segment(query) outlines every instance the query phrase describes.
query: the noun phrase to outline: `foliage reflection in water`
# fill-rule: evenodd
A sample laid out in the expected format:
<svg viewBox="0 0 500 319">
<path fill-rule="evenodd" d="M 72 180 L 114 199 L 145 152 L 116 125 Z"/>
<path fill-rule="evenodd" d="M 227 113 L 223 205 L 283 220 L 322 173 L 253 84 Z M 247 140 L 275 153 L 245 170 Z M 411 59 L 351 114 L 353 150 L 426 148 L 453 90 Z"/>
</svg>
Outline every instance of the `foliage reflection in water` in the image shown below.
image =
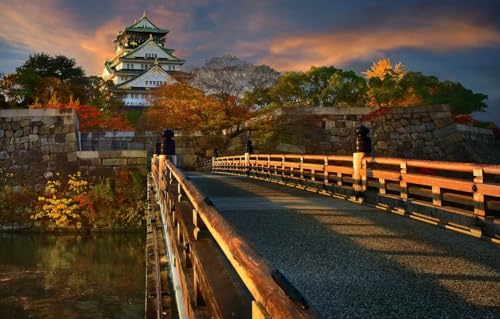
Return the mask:
<svg viewBox="0 0 500 319">
<path fill-rule="evenodd" d="M 145 259 L 144 252 L 145 238 L 142 233 L 121 234 L 63 235 L 18 234 L 0 234 L 0 318 L 143 318 L 144 314 Z"/>
</svg>

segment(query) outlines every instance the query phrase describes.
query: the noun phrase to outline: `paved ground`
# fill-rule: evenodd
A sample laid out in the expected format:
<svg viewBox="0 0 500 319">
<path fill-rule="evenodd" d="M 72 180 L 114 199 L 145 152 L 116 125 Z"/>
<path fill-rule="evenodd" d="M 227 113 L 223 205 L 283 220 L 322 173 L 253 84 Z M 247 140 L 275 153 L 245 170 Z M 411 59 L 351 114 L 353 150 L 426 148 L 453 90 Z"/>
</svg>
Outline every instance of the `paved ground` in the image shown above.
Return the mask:
<svg viewBox="0 0 500 319">
<path fill-rule="evenodd" d="M 275 184 L 242 177 L 193 174 L 189 177 L 212 201 L 220 212 L 253 244 L 255 248 L 283 273 L 326 318 L 500 318 L 500 246 L 361 205 Z"/>
</svg>

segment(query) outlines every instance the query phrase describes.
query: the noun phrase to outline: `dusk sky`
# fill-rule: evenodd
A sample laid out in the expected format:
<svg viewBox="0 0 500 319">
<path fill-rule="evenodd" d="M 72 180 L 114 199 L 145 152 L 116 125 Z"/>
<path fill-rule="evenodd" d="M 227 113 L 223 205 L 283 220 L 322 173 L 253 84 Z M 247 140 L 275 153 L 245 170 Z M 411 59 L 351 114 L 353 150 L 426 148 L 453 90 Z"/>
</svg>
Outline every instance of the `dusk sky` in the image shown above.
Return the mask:
<svg viewBox="0 0 500 319">
<path fill-rule="evenodd" d="M 69 1 L 57 0 L 0 0 L 0 73 L 12 72 L 27 59 L 30 53 L 43 51 L 75 58 L 90 76 L 101 71 L 105 59 L 111 57 L 114 49 L 112 41 L 116 33 L 142 16 L 143 10 L 157 26 L 171 30 L 167 39 L 167 46 L 176 50 L 177 57 L 188 60 L 186 67 L 202 63 L 210 57 L 231 54 L 255 63 L 266 64 L 280 71 L 308 69 L 312 66 L 332 65 L 338 68 L 354 70 L 360 72 L 368 68 L 373 61 L 383 57 L 405 64 L 407 69 L 437 76 L 441 79 L 461 82 L 464 86 L 488 95 L 488 112 L 476 115 L 475 118 L 493 120 L 500 124 L 500 0 L 454 1 L 387 1 L 347 0 L 343 1 L 259 0 L 170 0 L 166 1 L 104 0 Z"/>
</svg>

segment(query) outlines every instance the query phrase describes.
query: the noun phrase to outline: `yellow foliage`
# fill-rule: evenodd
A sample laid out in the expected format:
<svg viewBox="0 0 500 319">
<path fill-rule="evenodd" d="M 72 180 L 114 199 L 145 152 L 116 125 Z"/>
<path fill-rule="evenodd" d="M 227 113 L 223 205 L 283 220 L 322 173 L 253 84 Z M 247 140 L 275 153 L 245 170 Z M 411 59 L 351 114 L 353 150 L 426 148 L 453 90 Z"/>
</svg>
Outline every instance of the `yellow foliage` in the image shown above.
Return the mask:
<svg viewBox="0 0 500 319">
<path fill-rule="evenodd" d="M 393 67 L 391 61 L 387 58 L 383 58 L 373 63 L 371 67 L 363 73 L 367 79 L 374 78 L 378 78 L 382 80 L 388 75 L 392 74 L 396 75 L 399 80 L 406 74 L 405 66 L 400 62 Z"/>
<path fill-rule="evenodd" d="M 57 180 L 50 180 L 46 182 L 45 191 L 45 196 L 39 196 L 38 199 L 41 209 L 30 216 L 31 219 L 36 220 L 47 218 L 56 225 L 57 228 L 67 226 L 73 222 L 79 222 L 81 218 L 81 207 L 73 198 L 71 194 L 64 191 L 61 181 Z M 86 180 L 81 179 L 81 173 L 77 172 L 76 174 L 68 175 L 69 179 L 67 184 L 70 192 L 77 194 L 85 194 L 88 184 Z"/>
</svg>

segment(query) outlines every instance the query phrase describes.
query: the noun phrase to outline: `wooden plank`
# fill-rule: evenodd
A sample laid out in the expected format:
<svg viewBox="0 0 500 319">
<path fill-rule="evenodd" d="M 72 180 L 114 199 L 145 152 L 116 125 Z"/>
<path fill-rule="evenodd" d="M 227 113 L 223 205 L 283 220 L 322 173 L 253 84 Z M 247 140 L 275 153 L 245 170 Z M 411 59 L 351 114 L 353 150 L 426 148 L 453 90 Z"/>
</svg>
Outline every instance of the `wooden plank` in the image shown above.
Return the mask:
<svg viewBox="0 0 500 319">
<path fill-rule="evenodd" d="M 451 178 L 430 176 L 426 175 L 412 174 L 403 174 L 402 176 L 404 181 L 408 183 L 423 185 L 431 186 L 435 186 L 446 189 L 451 189 L 464 192 L 472 192 L 473 183 L 469 181 L 460 180 Z"/>
<path fill-rule="evenodd" d="M 327 165 L 329 166 L 325 167 L 324 171 L 330 173 L 339 173 L 352 175 L 353 174 L 353 170 L 352 166 L 350 167 L 345 166 Z"/>
<path fill-rule="evenodd" d="M 377 178 L 381 178 L 386 180 L 397 181 L 399 182 L 400 173 L 399 169 L 398 171 L 392 171 L 373 169 L 366 169 L 366 176 L 369 177 Z"/>
</svg>

